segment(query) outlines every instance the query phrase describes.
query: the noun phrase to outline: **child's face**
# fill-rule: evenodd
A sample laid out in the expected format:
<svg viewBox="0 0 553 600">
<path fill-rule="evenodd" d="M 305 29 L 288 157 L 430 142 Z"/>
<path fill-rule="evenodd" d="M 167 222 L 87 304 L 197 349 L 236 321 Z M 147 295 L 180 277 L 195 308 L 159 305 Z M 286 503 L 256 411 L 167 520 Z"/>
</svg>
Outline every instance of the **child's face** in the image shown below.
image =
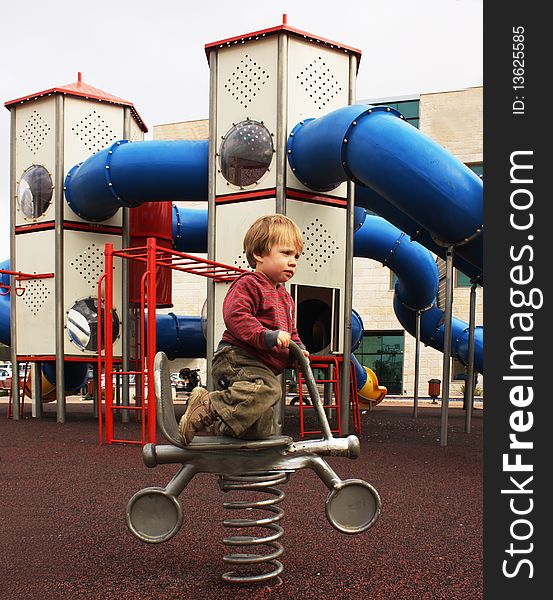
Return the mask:
<svg viewBox="0 0 553 600">
<path fill-rule="evenodd" d="M 267 255 L 264 256 L 254 255 L 256 262 L 256 271 L 262 273 L 268 277 L 275 285 L 279 283 L 285 283 L 293 277 L 296 271 L 299 254 L 296 249 L 292 245 L 284 244 L 275 244 Z"/>
</svg>

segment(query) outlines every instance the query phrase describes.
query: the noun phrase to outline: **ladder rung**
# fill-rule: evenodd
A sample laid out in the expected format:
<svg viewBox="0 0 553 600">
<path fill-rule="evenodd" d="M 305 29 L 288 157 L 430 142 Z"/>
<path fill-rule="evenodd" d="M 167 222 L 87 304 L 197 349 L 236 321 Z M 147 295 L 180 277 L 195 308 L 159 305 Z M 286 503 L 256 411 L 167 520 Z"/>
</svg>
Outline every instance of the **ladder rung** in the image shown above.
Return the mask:
<svg viewBox="0 0 553 600">
<path fill-rule="evenodd" d="M 120 439 L 112 439 L 111 442 L 114 443 L 119 443 L 130 444 L 141 445 L 144 443 L 140 440 Z"/>
</svg>

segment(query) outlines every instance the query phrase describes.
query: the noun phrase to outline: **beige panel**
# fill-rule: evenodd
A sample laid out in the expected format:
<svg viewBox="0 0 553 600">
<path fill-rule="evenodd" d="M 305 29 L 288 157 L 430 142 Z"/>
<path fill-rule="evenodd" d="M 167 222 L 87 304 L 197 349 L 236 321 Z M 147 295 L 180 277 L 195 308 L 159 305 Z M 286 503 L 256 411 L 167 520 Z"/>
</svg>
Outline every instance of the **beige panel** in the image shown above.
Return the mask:
<svg viewBox="0 0 553 600">
<path fill-rule="evenodd" d="M 124 111 L 123 107 L 74 97 L 65 97 L 65 108 L 64 169 L 66 173 L 78 163 L 82 162 L 95 153 L 109 146 L 114 142 L 124 138 L 123 129 Z M 73 212 L 66 201 L 64 207 L 64 219 L 80 222 L 87 222 Z M 102 223 L 108 225 L 122 225 L 122 210 L 119 210 L 114 216 Z"/>
<path fill-rule="evenodd" d="M 66 231 L 64 243 L 65 260 L 64 283 L 64 311 L 66 315 L 72 306 L 79 300 L 90 297 L 97 297 L 98 281 L 104 270 L 104 245 L 111 242 L 116 250 L 121 248 L 121 237 L 117 236 L 76 231 Z M 113 306 L 121 319 L 122 292 L 121 281 L 121 259 L 115 257 L 114 264 Z M 97 353 L 82 350 L 66 337 L 65 346 L 65 354 L 71 356 L 95 355 Z M 121 336 L 114 343 L 114 356 L 121 356 Z"/>
<path fill-rule="evenodd" d="M 483 159 L 483 87 L 477 87 L 464 90 L 443 93 L 425 94 L 420 96 L 420 129 L 464 163 L 481 163 Z"/>
<path fill-rule="evenodd" d="M 54 184 L 56 133 L 55 106 L 55 97 L 51 96 L 15 106 L 12 110 L 16 110 L 15 141 L 16 145 L 15 152 L 16 195 L 17 195 L 19 182 L 25 171 L 33 165 L 43 165 L 50 174 Z M 50 205 L 43 215 L 35 219 L 25 217 L 19 206 L 17 197 L 15 204 L 15 222 L 16 226 L 55 220 L 54 193 Z"/>
<path fill-rule="evenodd" d="M 216 261 L 235 267 L 249 269 L 243 249 L 243 239 L 246 232 L 255 219 L 261 216 L 276 214 L 275 198 L 266 199 L 225 205 L 218 205 L 216 209 Z"/>
<path fill-rule="evenodd" d="M 130 141 L 134 142 L 135 141 L 144 141 L 144 133 L 141 128 L 133 118 L 131 118 L 130 123 Z"/>
<path fill-rule="evenodd" d="M 298 263 L 298 267 L 293 283 L 298 284 L 338 288 L 342 289 L 344 284 L 345 270 L 345 248 L 346 214 L 345 209 L 322 205 L 311 204 L 289 199 L 287 203 L 287 214 L 301 229 L 305 245 L 303 253 Z"/>
<path fill-rule="evenodd" d="M 219 205 L 216 209 L 216 261 L 235 267 L 250 269 L 243 251 L 243 240 L 246 232 L 255 219 L 261 216 L 275 214 L 275 198 L 265 199 L 227 205 Z M 215 317 L 215 339 L 213 343 L 217 344 L 225 328 L 222 316 L 222 304 L 229 284 L 218 282 L 215 286 L 215 307 L 214 311 Z"/>
<path fill-rule="evenodd" d="M 28 355 L 55 354 L 55 278 L 28 280 L 21 284 L 25 289 L 24 293 L 16 298 L 17 350 L 19 355 Z M 54 234 L 53 230 L 23 234 L 16 236 L 16 264 L 12 266 L 14 270 L 32 274 L 51 273 L 55 272 Z"/>
<path fill-rule="evenodd" d="M 272 135 L 274 144 L 276 132 L 277 70 L 277 35 L 269 38 L 246 44 L 242 44 L 219 50 L 218 60 L 217 95 L 217 120 L 216 127 L 218 144 L 217 153 L 224 137 L 234 124 L 248 119 L 262 122 Z M 276 172 L 274 159 L 269 171 L 262 176 L 258 183 L 242 188 L 231 184 L 218 172 L 216 178 L 216 195 L 222 195 L 245 190 L 274 188 L 276 184 Z"/>
<path fill-rule="evenodd" d="M 291 37 L 289 41 L 288 78 L 288 134 L 298 122 L 308 118 L 317 118 L 337 109 L 348 105 L 349 75 L 349 58 L 346 53 L 316 45 Z M 287 177 L 288 187 L 304 191 L 313 191 L 301 183 L 287 165 Z M 332 191 L 332 195 L 344 198 L 347 194 L 347 184 L 342 184 Z"/>
</svg>

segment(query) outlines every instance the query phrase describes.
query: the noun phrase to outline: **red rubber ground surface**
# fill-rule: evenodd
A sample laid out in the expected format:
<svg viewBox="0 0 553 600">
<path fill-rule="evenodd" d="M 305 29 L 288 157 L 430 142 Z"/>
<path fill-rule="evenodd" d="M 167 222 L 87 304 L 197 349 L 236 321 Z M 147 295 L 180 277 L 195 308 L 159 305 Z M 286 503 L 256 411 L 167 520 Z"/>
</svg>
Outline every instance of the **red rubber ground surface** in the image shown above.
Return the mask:
<svg viewBox="0 0 553 600">
<path fill-rule="evenodd" d="M 6 420 L 6 404 L 0 405 L 0 596 L 2 600 L 96 599 L 141 600 L 235 598 L 289 598 L 298 599 L 359 598 L 397 600 L 471 600 L 482 598 L 482 411 L 475 411 L 471 435 L 464 434 L 464 411 L 450 409 L 448 447 L 439 447 L 440 409 L 420 407 L 418 420 L 411 418 L 412 408 L 383 404 L 363 415 L 362 454 L 357 460 L 330 458 L 329 463 L 342 478 L 362 478 L 373 484 L 381 494 L 383 510 L 379 521 L 370 531 L 354 536 L 340 534 L 327 523 L 323 507 L 328 490 L 310 470 L 298 471 L 285 486 L 283 554 L 284 572 L 273 583 L 241 588 L 222 583 L 223 536 L 231 533 L 220 524 L 228 513 L 221 505 L 231 495 L 220 492 L 215 475 L 198 474 L 180 496 L 186 519 L 180 532 L 166 544 L 148 545 L 134 538 L 125 527 L 126 502 L 144 486 L 165 486 L 177 469 L 169 464 L 150 469 L 143 465 L 139 447 L 119 445 L 98 446 L 97 424 L 91 417 L 90 404 L 68 405 L 66 424 L 55 423 L 55 405 L 47 405 L 45 419 Z M 296 407 L 287 409 L 285 433 L 298 437 L 298 415 Z M 120 423 L 115 434 L 123 435 Z"/>
</svg>

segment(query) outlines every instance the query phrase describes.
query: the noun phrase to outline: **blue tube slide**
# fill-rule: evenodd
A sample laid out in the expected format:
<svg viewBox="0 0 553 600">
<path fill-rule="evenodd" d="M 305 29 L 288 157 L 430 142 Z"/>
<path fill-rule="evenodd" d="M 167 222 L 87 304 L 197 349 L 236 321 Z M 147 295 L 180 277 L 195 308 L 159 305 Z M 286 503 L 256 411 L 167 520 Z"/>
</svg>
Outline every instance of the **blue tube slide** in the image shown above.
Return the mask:
<svg viewBox="0 0 553 600">
<path fill-rule="evenodd" d="M 288 156 L 291 167 L 298 178 L 312 189 L 324 192 L 333 189 L 342 182 L 351 179 L 360 186 L 369 187 L 415 222 L 421 224 L 439 244 L 456 245 L 455 254 L 483 271 L 483 216 L 482 183 L 480 178 L 437 143 L 403 120 L 399 112 L 383 106 L 352 105 L 334 111 L 317 119 L 306 119 L 294 127 L 288 139 Z"/>
<path fill-rule="evenodd" d="M 172 227 L 173 249 L 186 253 L 207 253 L 207 231 L 208 215 L 206 209 L 196 209 L 179 207 L 173 204 L 172 223 Z"/>
<path fill-rule="evenodd" d="M 444 312 L 434 304 L 438 288 L 438 272 L 432 254 L 421 245 L 410 240 L 408 236 L 381 217 L 368 215 L 363 224 L 356 232 L 354 238 L 354 255 L 378 260 L 393 271 L 399 277 L 395 287 L 394 310 L 400 323 L 410 334 L 415 335 L 416 319 L 416 311 L 421 309 L 421 341 L 426 344 L 440 351 L 444 349 Z M 468 346 L 469 326 L 462 320 L 452 317 L 452 330 L 451 354 L 464 364 L 468 364 Z M 474 369 L 483 374 L 483 326 L 475 327 Z"/>
<path fill-rule="evenodd" d="M 121 207 L 135 207 L 150 201 L 207 200 L 208 140 L 194 141 L 185 140 L 173 141 L 150 141 L 130 143 L 126 140 L 121 140 L 74 166 L 65 177 L 65 195 L 69 205 L 75 213 L 87 220 L 100 222 L 110 217 Z"/>
<path fill-rule="evenodd" d="M 11 345 L 10 332 L 10 324 L 11 320 L 10 309 L 10 295 L 6 293 L 9 288 L 0 288 L 0 314 L 0 341 L 6 345 Z M 10 285 L 10 276 L 5 274 L 0 274 L 0 284 L 8 286 Z M 0 270 L 10 270 L 10 260 L 8 259 L 0 263 Z"/>
<path fill-rule="evenodd" d="M 421 309 L 421 341 L 442 352 L 444 340 L 443 311 L 435 306 L 435 299 L 438 289 L 438 272 L 432 254 L 420 244 L 409 239 L 407 235 L 381 217 L 367 215 L 364 209 L 356 206 L 354 219 L 356 226 L 354 237 L 354 255 L 380 261 L 398 276 L 394 300 L 394 310 L 399 321 L 408 332 L 415 336 L 416 318 L 416 311 Z M 468 364 L 468 324 L 454 317 L 452 321 L 452 355 L 464 364 Z M 174 316 L 170 320 L 167 315 L 158 315 L 164 319 L 164 331 L 161 338 L 159 320 L 157 325 L 158 349 L 170 352 L 172 357 L 181 356 L 175 348 L 175 319 L 187 318 Z M 479 372 L 483 373 L 483 328 L 478 326 L 475 330 L 475 369 Z M 353 310 L 352 319 L 352 352 L 356 349 L 362 338 L 363 326 L 359 315 Z M 200 317 L 189 317 L 186 325 L 195 347 L 202 338 Z M 360 388 L 365 384 L 367 373 L 352 354 L 358 382 Z M 196 354 L 185 346 L 182 351 L 187 352 L 186 357 L 205 356 L 205 354 Z M 187 251 L 185 235 L 180 242 L 182 251 Z M 177 334 L 178 339 L 182 340 L 183 335 Z M 205 245 L 198 250 L 205 252 Z"/>
<path fill-rule="evenodd" d="M 412 240 L 416 241 L 439 257 L 445 260 L 446 256 L 446 248 L 437 244 L 427 230 L 393 205 L 373 190 L 364 186 L 356 185 L 355 190 L 355 202 L 357 207 L 361 207 L 378 214 L 410 236 Z M 472 282 L 483 285 L 483 275 L 482 270 L 460 257 L 458 253 L 454 252 L 453 257 L 454 266 L 470 278 Z"/>
</svg>

